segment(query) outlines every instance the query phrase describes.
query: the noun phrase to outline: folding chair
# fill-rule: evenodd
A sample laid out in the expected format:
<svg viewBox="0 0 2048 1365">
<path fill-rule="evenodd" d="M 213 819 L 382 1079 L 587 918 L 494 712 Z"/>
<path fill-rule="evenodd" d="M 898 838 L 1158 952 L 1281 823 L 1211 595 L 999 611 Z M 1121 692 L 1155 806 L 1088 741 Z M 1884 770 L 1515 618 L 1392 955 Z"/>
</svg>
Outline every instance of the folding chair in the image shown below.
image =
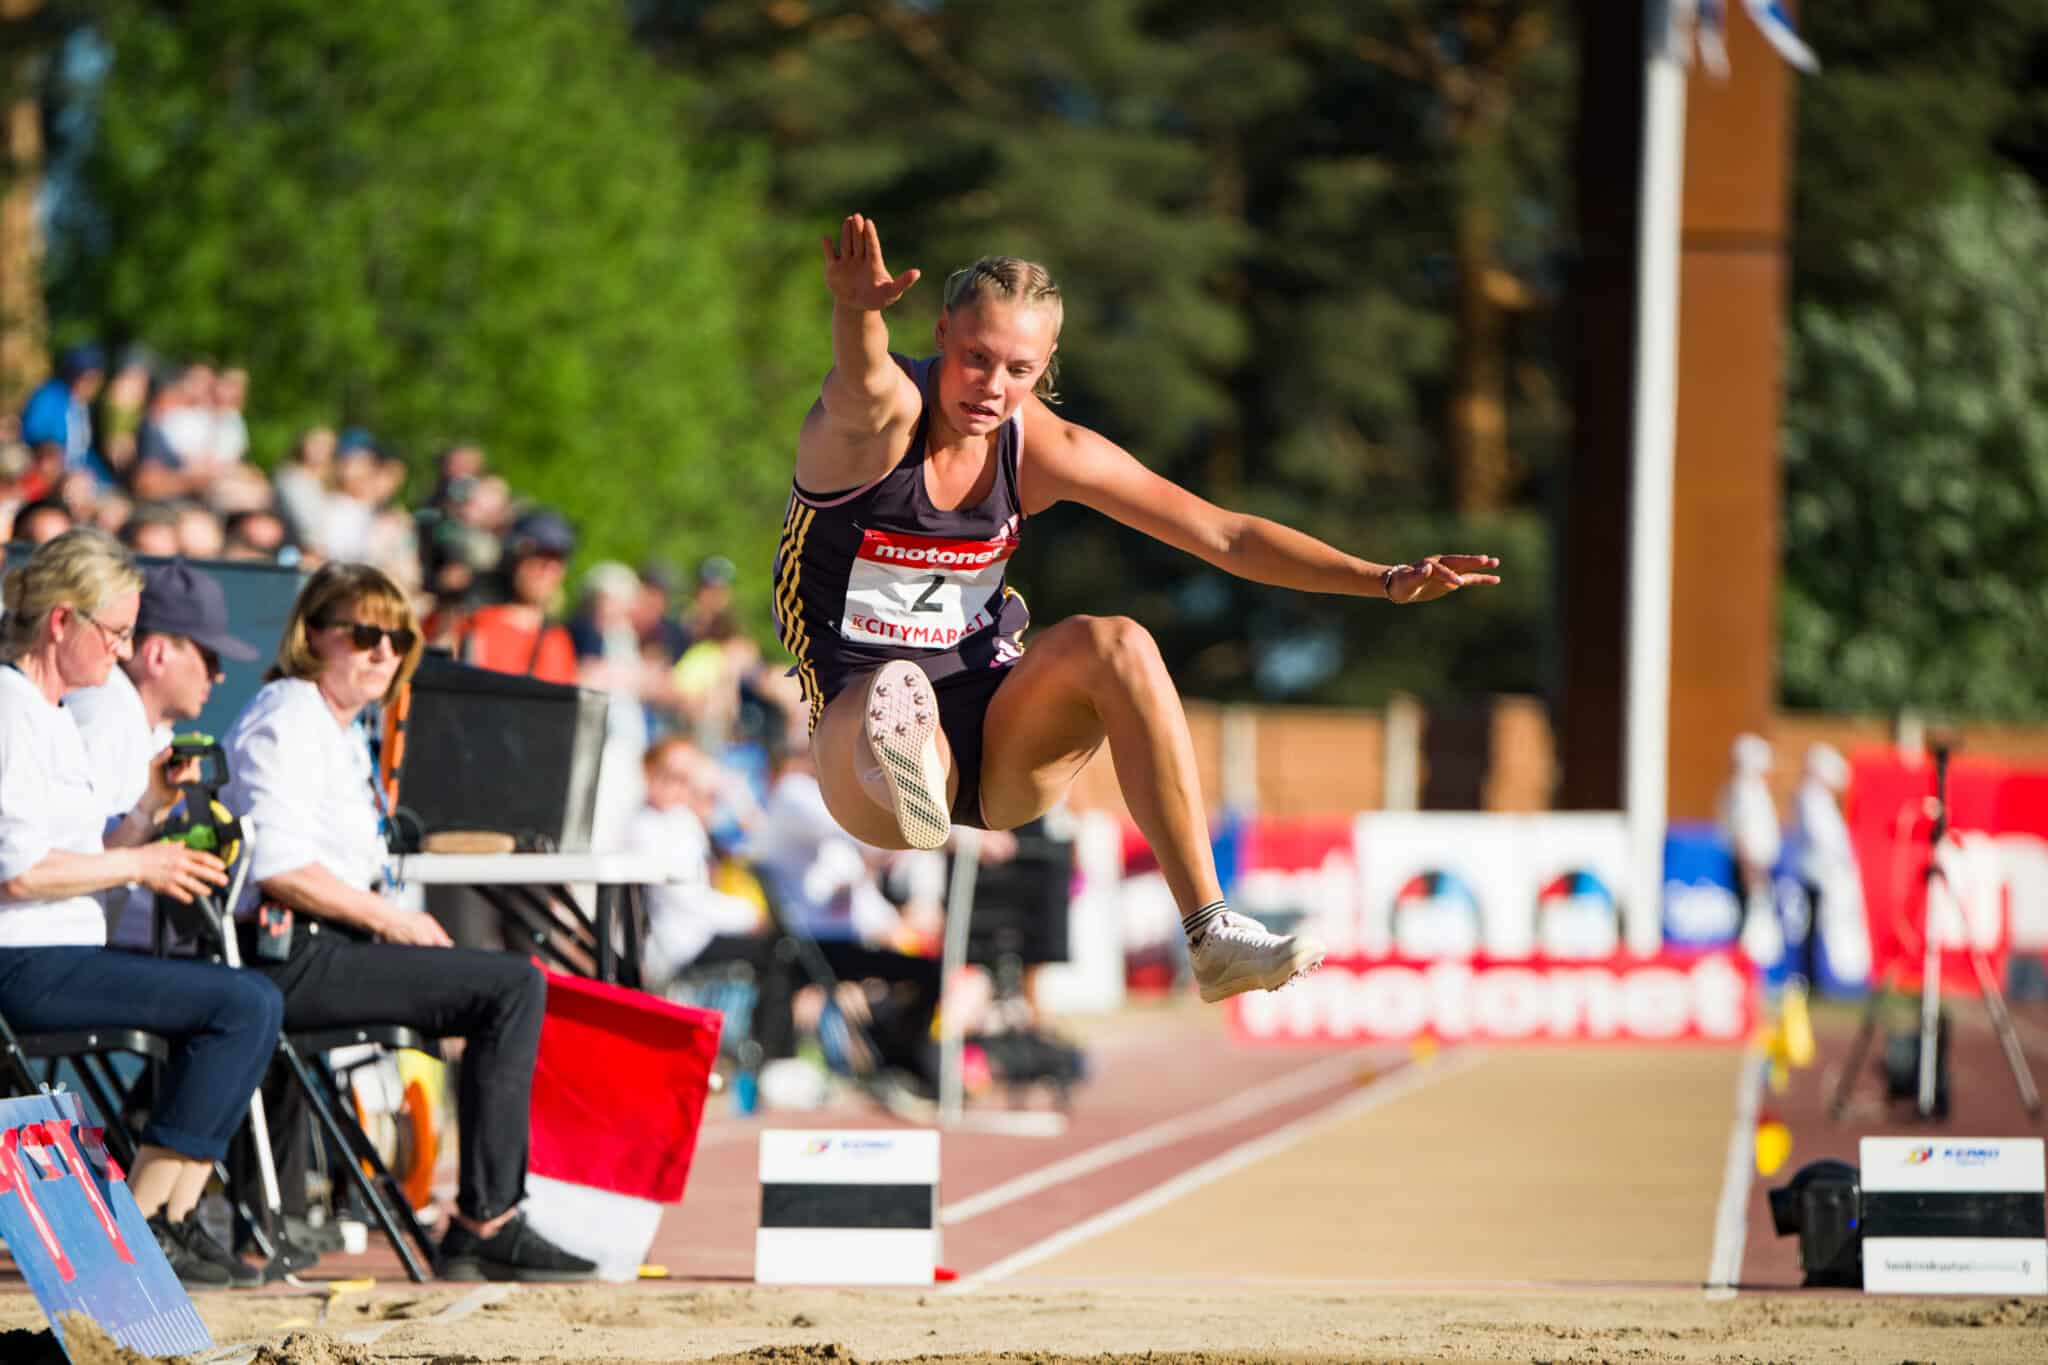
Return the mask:
<svg viewBox="0 0 2048 1365">
<path fill-rule="evenodd" d="M 137 1144 L 126 1124 L 126 1089 L 113 1072 L 108 1059 L 118 1052 L 137 1056 L 151 1063 L 167 1063 L 171 1046 L 166 1038 L 140 1029 L 114 1028 L 17 1034 L 0 1015 L 0 1046 L 7 1053 L 8 1093 L 37 1094 L 52 1087 L 58 1062 L 70 1061 L 95 1109 L 102 1116 L 107 1144 L 124 1167 L 133 1167 Z M 34 1059 L 46 1062 L 44 1073 L 39 1077 L 29 1063 Z"/>
<path fill-rule="evenodd" d="M 438 1057 L 438 1044 L 411 1029 L 396 1025 L 353 1027 L 281 1036 L 277 1052 L 296 1086 L 302 1092 L 325 1139 L 344 1156 L 340 1164 L 350 1187 L 361 1197 L 398 1254 L 410 1278 L 417 1283 L 431 1279 L 436 1251 L 403 1189 L 344 1102 L 341 1085 L 324 1058 L 332 1049 L 369 1044 L 391 1049 L 411 1049 Z"/>
</svg>

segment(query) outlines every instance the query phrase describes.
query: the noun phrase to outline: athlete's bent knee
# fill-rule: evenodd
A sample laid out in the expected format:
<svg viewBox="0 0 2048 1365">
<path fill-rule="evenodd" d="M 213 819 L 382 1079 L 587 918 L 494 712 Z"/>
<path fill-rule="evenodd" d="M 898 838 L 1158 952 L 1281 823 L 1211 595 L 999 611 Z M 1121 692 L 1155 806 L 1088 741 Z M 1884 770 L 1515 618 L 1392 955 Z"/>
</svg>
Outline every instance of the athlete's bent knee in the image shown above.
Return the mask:
<svg viewBox="0 0 2048 1365">
<path fill-rule="evenodd" d="M 1132 692 L 1149 689 L 1166 683 L 1164 664 L 1155 640 L 1145 627 L 1128 616 L 1087 617 L 1091 661 L 1100 673 Z"/>
</svg>

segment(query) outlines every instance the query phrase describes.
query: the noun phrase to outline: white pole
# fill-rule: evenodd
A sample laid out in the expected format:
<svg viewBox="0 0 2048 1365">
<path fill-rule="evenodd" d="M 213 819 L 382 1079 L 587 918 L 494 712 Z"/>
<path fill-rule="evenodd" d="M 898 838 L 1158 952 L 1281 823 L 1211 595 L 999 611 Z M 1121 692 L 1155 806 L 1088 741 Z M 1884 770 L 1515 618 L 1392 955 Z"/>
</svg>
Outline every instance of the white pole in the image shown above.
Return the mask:
<svg viewBox="0 0 2048 1365">
<path fill-rule="evenodd" d="M 965 1031 L 957 1010 L 944 1009 L 944 992 L 965 965 L 979 856 L 979 831 L 969 826 L 955 826 L 952 837 L 952 863 L 947 906 L 941 978 L 939 1124 L 947 1128 L 960 1124 L 964 1101 L 963 1055 Z"/>
<path fill-rule="evenodd" d="M 251 1144 L 255 1150 L 267 1210 L 273 1219 L 272 1230 L 281 1241 L 283 1234 L 280 1184 L 276 1171 L 263 1093 L 260 1087 L 251 1093 L 248 1104 Z M 220 915 L 225 962 L 231 968 L 242 969 L 236 924 L 236 910 L 253 858 L 253 848 L 256 832 L 254 819 L 243 817 L 240 821 L 242 832 L 240 858 Z"/>
<path fill-rule="evenodd" d="M 1655 952 L 1661 938 L 1662 850 L 1667 812 L 1672 500 L 1677 384 L 1679 261 L 1687 72 L 1669 36 L 1671 0 L 1646 0 L 1644 142 L 1640 193 L 1637 314 L 1634 380 L 1624 795 L 1632 865 L 1627 931 L 1630 948 L 1639 953 Z"/>
</svg>

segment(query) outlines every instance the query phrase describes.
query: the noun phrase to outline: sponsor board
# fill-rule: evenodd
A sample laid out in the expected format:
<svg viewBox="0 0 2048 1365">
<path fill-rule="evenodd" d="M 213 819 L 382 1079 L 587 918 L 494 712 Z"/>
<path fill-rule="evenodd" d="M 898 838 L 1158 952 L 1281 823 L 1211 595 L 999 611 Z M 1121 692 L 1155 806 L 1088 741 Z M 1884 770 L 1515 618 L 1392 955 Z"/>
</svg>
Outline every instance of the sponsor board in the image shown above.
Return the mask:
<svg viewBox="0 0 2048 1365">
<path fill-rule="evenodd" d="M 1400 1042 L 1428 1038 L 1444 1042 L 1511 1043 L 1696 1043 L 1741 1045 L 1758 1024 L 1755 973 L 1746 960 L 1731 952 L 1595 962 L 1550 959 L 1447 961 L 1351 958 L 1327 961 L 1321 970 L 1281 991 L 1250 993 L 1231 998 L 1229 1021 L 1241 1041 L 1260 1043 Z"/>
<path fill-rule="evenodd" d="M 756 1236 L 756 1281 L 765 1284 L 880 1284 L 931 1285 L 938 1264 L 939 1133 L 927 1130 L 820 1131 L 766 1130 L 760 1136 L 761 1211 Z"/>
<path fill-rule="evenodd" d="M 1943 987 L 1972 995 L 1980 989 L 1965 947 L 1984 953 L 1995 977 L 2003 980 L 2010 952 L 2039 954 L 2048 948 L 2048 792 L 2048 773 L 2015 769 L 1990 760 L 1960 756 L 1951 764 L 1948 781 L 1949 829 L 1933 904 L 1936 937 L 1941 946 Z M 1851 754 L 1852 777 L 1844 808 L 1861 875 L 1869 925 L 1873 976 L 1894 969 L 1910 982 L 1920 976 L 1923 928 L 1930 908 L 1928 867 L 1934 781 L 1931 761 L 1903 759 L 1890 749 Z"/>
<path fill-rule="evenodd" d="M 1865 1137 L 1858 1142 L 1864 1289 L 1869 1292 L 1912 1293 L 2048 1294 L 2048 1238 L 2044 1238 L 2043 1190 L 2048 1190 L 2048 1151 L 2042 1139 L 1917 1135 L 1908 1137 Z"/>
<path fill-rule="evenodd" d="M 1656 943 L 1655 912 L 1629 936 L 1618 890 L 1627 884 L 1628 848 L 1625 824 L 1619 814 L 1594 812 L 1532 814 L 1368 812 L 1355 819 L 1355 846 L 1362 890 L 1356 935 L 1332 934 L 1340 943 L 1355 940 L 1364 953 L 1412 959 L 1520 958 L 1535 955 L 1600 961 L 1614 956 L 1626 939 Z"/>
</svg>

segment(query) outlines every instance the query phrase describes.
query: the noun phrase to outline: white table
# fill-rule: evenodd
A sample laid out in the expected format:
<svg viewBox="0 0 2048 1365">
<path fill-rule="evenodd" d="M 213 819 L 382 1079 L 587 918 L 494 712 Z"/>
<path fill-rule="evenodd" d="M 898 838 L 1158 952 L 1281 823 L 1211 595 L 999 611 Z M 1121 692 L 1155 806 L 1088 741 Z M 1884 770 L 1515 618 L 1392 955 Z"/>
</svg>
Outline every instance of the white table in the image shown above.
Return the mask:
<svg viewBox="0 0 2048 1365">
<path fill-rule="evenodd" d="M 479 887 L 565 888 L 577 883 L 596 887 L 595 918 L 584 922 L 591 932 L 599 980 L 637 987 L 640 983 L 640 917 L 635 913 L 640 887 L 682 881 L 671 859 L 658 854 L 616 852 L 596 853 L 513 853 L 493 854 L 411 854 L 399 859 L 399 875 L 404 882 L 423 886 L 448 885 Z M 619 955 L 612 926 L 622 918 L 626 927 L 624 963 L 629 980 L 619 981 Z M 560 899 L 581 913 L 576 898 L 565 893 Z M 492 898 L 501 910 L 524 920 L 503 901 Z"/>
</svg>

